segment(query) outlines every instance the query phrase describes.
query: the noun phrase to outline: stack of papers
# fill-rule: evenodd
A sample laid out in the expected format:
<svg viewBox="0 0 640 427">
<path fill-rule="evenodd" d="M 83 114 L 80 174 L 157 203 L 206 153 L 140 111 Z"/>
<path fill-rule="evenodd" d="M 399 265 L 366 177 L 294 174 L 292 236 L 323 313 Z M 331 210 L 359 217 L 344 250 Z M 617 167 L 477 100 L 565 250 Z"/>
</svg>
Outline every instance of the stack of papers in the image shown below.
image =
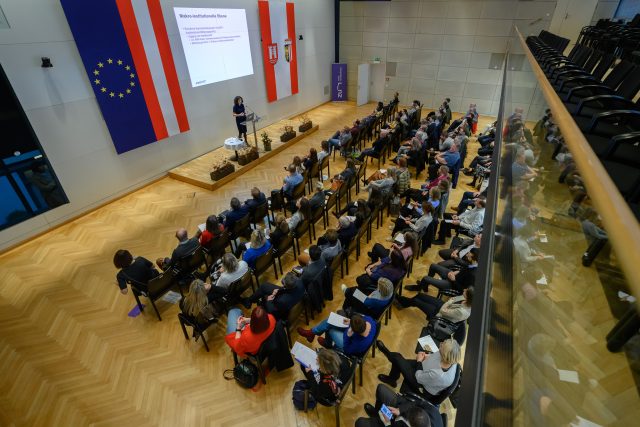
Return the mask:
<svg viewBox="0 0 640 427">
<path fill-rule="evenodd" d="M 206 223 L 203 223 L 198 225 L 198 229 L 199 229 L 201 233 L 205 231 L 206 227 Z"/>
<path fill-rule="evenodd" d="M 319 370 L 317 353 L 312 349 L 299 342 L 296 342 L 291 349 L 291 353 L 296 361 L 305 367 L 309 368 L 314 371 L 318 371 Z"/>
<path fill-rule="evenodd" d="M 439 349 L 432 337 L 430 335 L 426 335 L 426 336 L 418 338 L 418 343 L 420 347 L 421 348 L 426 352 L 430 353 L 434 353 L 439 351 Z"/>
<path fill-rule="evenodd" d="M 405 242 L 404 234 L 402 233 L 398 233 L 394 238 L 394 242 L 399 243 L 397 244 L 403 245 Z"/>
<path fill-rule="evenodd" d="M 172 291 L 169 291 L 168 293 L 164 295 L 161 299 L 172 304 L 174 304 L 181 300 L 182 297 L 181 297 L 180 293 Z"/>
<path fill-rule="evenodd" d="M 580 382 L 578 374 L 576 371 L 565 370 L 557 369 L 559 376 L 560 381 L 575 383 L 575 384 L 579 384 Z"/>
<path fill-rule="evenodd" d="M 351 320 L 334 312 L 331 312 L 328 319 L 328 323 L 333 326 L 341 328 L 345 328 L 349 327 L 350 321 Z"/>
<path fill-rule="evenodd" d="M 353 294 L 353 297 L 358 300 L 364 303 L 364 302 L 367 297 L 368 296 L 358 289 L 357 288 Z"/>
</svg>

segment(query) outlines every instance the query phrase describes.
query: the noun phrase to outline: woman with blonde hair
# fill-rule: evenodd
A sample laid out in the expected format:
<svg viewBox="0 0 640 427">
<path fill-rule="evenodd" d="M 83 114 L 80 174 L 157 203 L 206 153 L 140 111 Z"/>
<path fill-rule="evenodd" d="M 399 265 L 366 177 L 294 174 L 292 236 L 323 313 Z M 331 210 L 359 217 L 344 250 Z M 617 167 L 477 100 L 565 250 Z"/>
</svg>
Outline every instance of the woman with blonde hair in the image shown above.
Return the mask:
<svg viewBox="0 0 640 427">
<path fill-rule="evenodd" d="M 341 287 L 345 295 L 345 299 L 342 308 L 347 312 L 355 312 L 368 315 L 375 319 L 379 318 L 390 303 L 394 292 L 394 287 L 392 282 L 388 278 L 380 277 L 377 282 L 377 288 L 364 298 L 364 302 L 354 297 L 357 286 L 351 287 L 347 287 L 344 283 Z"/>
<path fill-rule="evenodd" d="M 290 233 L 290 229 L 288 223 L 284 214 L 278 213 L 275 217 L 275 224 L 274 231 L 270 232 L 269 238 L 271 245 L 275 248 L 277 248 L 284 237 Z"/>
<path fill-rule="evenodd" d="M 308 367 L 301 366 L 302 371 L 306 379 L 306 384 L 310 392 L 316 399 L 325 402 L 332 402 L 336 400 L 339 395 L 342 388 L 342 383 L 340 379 L 340 375 L 343 368 L 343 362 L 341 358 L 335 351 L 329 349 L 321 348 L 317 351 L 318 359 L 318 375 Z"/>
<path fill-rule="evenodd" d="M 250 240 L 250 244 L 249 248 L 245 251 L 243 255 L 243 259 L 251 269 L 255 268 L 255 263 L 257 258 L 267 252 L 271 248 L 271 244 L 265 235 L 264 230 L 260 227 L 252 231 Z"/>
<path fill-rule="evenodd" d="M 191 282 L 188 293 L 185 296 L 180 302 L 180 307 L 183 312 L 196 319 L 199 324 L 204 325 L 209 323 L 215 317 L 213 308 L 210 299 L 210 295 L 211 285 L 199 279 L 196 279 Z"/>
<path fill-rule="evenodd" d="M 398 379 L 402 375 L 406 384 L 415 391 L 423 390 L 422 394 L 428 397 L 434 397 L 452 385 L 456 375 L 457 365 L 461 358 L 461 350 L 459 345 L 455 340 L 450 338 L 442 342 L 439 346 L 439 351 L 434 353 L 418 352 L 415 360 L 407 360 L 399 353 L 389 351 L 382 341 L 377 341 L 377 347 L 387 358 L 391 363 L 391 369 L 388 375 L 382 374 L 377 375 L 379 380 L 395 388 Z"/>
</svg>

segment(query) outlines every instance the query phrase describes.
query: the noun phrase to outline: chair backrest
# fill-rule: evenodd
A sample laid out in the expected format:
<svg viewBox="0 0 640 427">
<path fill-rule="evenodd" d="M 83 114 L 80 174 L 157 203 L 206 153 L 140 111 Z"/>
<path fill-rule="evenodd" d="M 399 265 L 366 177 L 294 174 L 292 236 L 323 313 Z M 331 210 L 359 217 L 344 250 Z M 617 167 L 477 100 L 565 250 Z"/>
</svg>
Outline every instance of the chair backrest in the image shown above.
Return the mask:
<svg viewBox="0 0 640 427">
<path fill-rule="evenodd" d="M 293 246 L 293 236 L 289 233 L 284 235 L 283 236 L 278 244 L 278 246 L 274 248 L 274 250 L 277 255 L 277 256 L 281 256 L 288 250 Z"/>
<path fill-rule="evenodd" d="M 458 363 L 455 368 L 456 369 L 454 379 L 451 385 L 445 389 L 437 395 L 428 400 L 435 405 L 439 405 L 453 393 L 457 387 L 460 380 L 462 369 L 460 364 Z"/>
<path fill-rule="evenodd" d="M 343 253 L 346 255 L 348 255 L 352 253 L 356 248 L 357 240 L 354 238 L 352 238 L 344 248 L 343 246 Z"/>
<path fill-rule="evenodd" d="M 314 177 L 318 177 L 319 170 L 319 166 L 318 162 L 314 162 L 316 163 L 313 163 L 308 171 L 307 175 L 309 179 L 312 179 Z M 328 160 L 328 157 L 326 157 L 323 161 L 326 159 Z"/>
<path fill-rule="evenodd" d="M 320 175 L 324 169 L 328 167 L 329 163 L 329 156 L 327 156 L 323 158 L 318 167 L 318 176 L 320 179 Z"/>
<path fill-rule="evenodd" d="M 182 274 L 189 274 L 198 269 L 204 264 L 206 263 L 206 254 L 202 246 L 198 246 L 190 253 L 179 259 L 176 265 L 177 270 Z"/>
<path fill-rule="evenodd" d="M 247 269 L 247 272 L 241 277 L 232 282 L 229 286 L 227 295 L 229 300 L 232 300 L 239 297 L 245 291 L 251 287 L 252 283 L 251 271 Z"/>
<path fill-rule="evenodd" d="M 292 307 L 289 311 L 286 322 L 288 328 L 291 328 L 296 322 L 304 310 L 304 302 L 305 301 L 301 300 L 299 302 Z"/>
<path fill-rule="evenodd" d="M 324 214 L 324 211 L 325 207 L 323 206 L 318 206 L 317 208 L 311 211 L 310 216 L 310 221 L 315 224 Z"/>
<path fill-rule="evenodd" d="M 251 216 L 251 223 L 256 224 L 260 222 L 264 219 L 264 217 L 268 215 L 268 203 L 263 203 L 263 204 L 256 206 Z"/>
<path fill-rule="evenodd" d="M 595 68 L 592 73 L 593 77 L 594 77 L 598 80 L 602 80 L 602 78 L 610 68 L 616 58 L 612 53 L 602 54 L 600 60 Z"/>
<path fill-rule="evenodd" d="M 229 237 L 227 232 L 222 232 L 218 237 L 211 239 L 210 243 L 204 248 L 207 253 L 214 257 L 219 258 L 226 250 L 226 248 L 229 244 Z"/>
<path fill-rule="evenodd" d="M 330 264 L 329 262 L 330 275 L 332 275 L 339 269 L 341 264 L 342 258 L 341 254 L 339 254 L 332 258 Z"/>
<path fill-rule="evenodd" d="M 626 61 L 622 61 L 616 65 L 603 82 L 603 84 L 615 90 L 622 82 L 625 78 L 635 67 L 631 62 Z"/>
<path fill-rule="evenodd" d="M 326 200 L 325 204 L 325 208 L 327 211 L 334 206 L 335 206 L 337 200 L 338 194 L 338 192 L 332 192 Z"/>
<path fill-rule="evenodd" d="M 260 274 L 268 269 L 273 263 L 273 249 L 269 247 L 269 250 L 263 254 L 258 257 L 255 262 L 255 270 L 256 274 Z"/>
<path fill-rule="evenodd" d="M 251 219 L 249 214 L 248 214 L 243 217 L 234 223 L 233 227 L 232 225 L 231 235 L 235 237 L 242 235 L 244 235 L 249 229 L 249 227 Z"/>
<path fill-rule="evenodd" d="M 291 198 L 295 200 L 296 200 L 304 195 L 305 189 L 307 182 L 307 177 L 306 179 L 306 174 L 305 177 L 302 182 L 297 185 L 293 190 L 291 194 Z"/>
<path fill-rule="evenodd" d="M 639 73 L 638 66 L 634 66 L 631 71 L 628 75 L 622 82 L 616 91 L 616 93 L 626 99 L 631 100 L 633 99 L 640 88 L 640 78 Z"/>
<path fill-rule="evenodd" d="M 147 287 L 148 294 L 150 298 L 154 299 L 164 294 L 173 286 L 178 274 L 177 270 L 172 268 L 162 273 L 148 282 Z"/>
</svg>

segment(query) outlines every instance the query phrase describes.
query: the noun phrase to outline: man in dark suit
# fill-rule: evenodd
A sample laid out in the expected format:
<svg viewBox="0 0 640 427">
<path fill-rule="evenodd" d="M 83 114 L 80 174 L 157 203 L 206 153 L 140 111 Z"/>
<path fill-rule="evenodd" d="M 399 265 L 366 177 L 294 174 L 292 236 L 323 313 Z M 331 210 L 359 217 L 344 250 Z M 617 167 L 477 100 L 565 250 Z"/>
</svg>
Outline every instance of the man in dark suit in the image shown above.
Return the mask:
<svg viewBox="0 0 640 427">
<path fill-rule="evenodd" d="M 160 258 L 156 260 L 156 264 L 163 270 L 165 270 L 176 263 L 179 260 L 193 252 L 199 245 L 199 241 L 197 237 L 189 239 L 188 236 L 187 229 L 181 228 L 176 231 L 175 236 L 179 242 L 178 246 L 173 251 L 171 257 Z"/>
<path fill-rule="evenodd" d="M 257 206 L 264 205 L 267 201 L 265 194 L 260 191 L 257 187 L 253 187 L 251 191 L 252 198 L 245 201 L 244 204 L 249 213 L 253 214 Z"/>
<path fill-rule="evenodd" d="M 441 290 L 445 290 L 452 289 L 461 293 L 465 289 L 475 284 L 475 274 L 477 270 L 478 262 L 477 262 L 479 250 L 474 248 L 465 256 L 463 260 L 466 264 L 453 266 L 449 269 L 445 269 L 437 272 L 443 278 L 439 279 L 429 276 L 424 277 L 415 285 L 411 285 L 405 286 L 405 289 L 412 291 L 422 291 L 427 292 L 429 285 L 433 286 Z"/>
<path fill-rule="evenodd" d="M 464 259 L 468 252 L 475 248 L 479 250 L 481 243 L 482 233 L 479 233 L 471 239 L 461 239 L 459 244 L 455 245 L 448 249 L 443 249 L 438 252 L 439 255 L 444 261 L 437 264 L 431 264 L 428 275 L 432 277 L 437 273 L 442 276 L 445 276 L 447 272 L 442 273 L 440 267 L 445 268 L 450 270 L 452 266 L 459 265 L 466 265 Z"/>
<path fill-rule="evenodd" d="M 380 383 L 376 390 L 376 401 L 375 406 L 367 403 L 363 406 L 369 418 L 362 417 L 357 419 L 355 425 L 357 427 L 382 427 L 386 425 L 397 427 L 443 427 L 443 422 L 437 406 L 435 406 L 424 400 L 412 401 L 397 393 L 389 387 Z M 379 410 L 384 403 L 391 411 L 393 415 L 392 419 L 385 423 L 380 419 Z"/>
<path fill-rule="evenodd" d="M 238 198 L 233 197 L 230 202 L 231 210 L 225 212 L 225 220 L 224 225 L 226 230 L 232 230 L 235 223 L 239 220 L 243 218 L 247 215 L 249 211 L 247 207 L 241 204 Z"/>
<path fill-rule="evenodd" d="M 269 283 L 261 284 L 256 292 L 251 297 L 242 299 L 243 304 L 246 308 L 250 308 L 252 304 L 262 300 L 266 311 L 278 319 L 282 320 L 286 320 L 291 309 L 302 300 L 305 290 L 302 280 L 297 277 L 295 273 L 290 272 L 285 275 L 281 282 L 283 286 L 279 286 Z"/>
<path fill-rule="evenodd" d="M 339 226 L 337 230 L 339 239 L 343 249 L 346 251 L 350 242 L 356 235 L 358 231 L 356 228 L 354 223 L 349 220 L 346 216 L 343 216 L 338 219 Z"/>
<path fill-rule="evenodd" d="M 309 246 L 309 254 L 310 260 L 309 264 L 305 266 L 302 274 L 300 278 L 304 285 L 306 290 L 313 281 L 318 281 L 318 284 L 322 285 L 321 277 L 320 275 L 324 273 L 326 266 L 325 260 L 321 257 L 322 251 L 319 246 L 315 245 Z"/>
</svg>

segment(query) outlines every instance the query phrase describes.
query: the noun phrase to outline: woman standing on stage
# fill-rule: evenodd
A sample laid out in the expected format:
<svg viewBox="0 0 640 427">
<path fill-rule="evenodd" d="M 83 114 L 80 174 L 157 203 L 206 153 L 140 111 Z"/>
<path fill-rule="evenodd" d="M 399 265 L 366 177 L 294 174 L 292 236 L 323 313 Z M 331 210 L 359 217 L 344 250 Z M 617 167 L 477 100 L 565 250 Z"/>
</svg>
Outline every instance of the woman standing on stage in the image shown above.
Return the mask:
<svg viewBox="0 0 640 427">
<path fill-rule="evenodd" d="M 247 142 L 247 129 L 246 125 L 242 124 L 246 119 L 245 108 L 243 104 L 243 98 L 240 96 L 236 96 L 234 99 L 233 114 L 236 120 L 236 124 L 238 129 L 239 135 L 238 133 L 238 138 L 241 138 L 244 134 L 244 141 Z"/>
</svg>

